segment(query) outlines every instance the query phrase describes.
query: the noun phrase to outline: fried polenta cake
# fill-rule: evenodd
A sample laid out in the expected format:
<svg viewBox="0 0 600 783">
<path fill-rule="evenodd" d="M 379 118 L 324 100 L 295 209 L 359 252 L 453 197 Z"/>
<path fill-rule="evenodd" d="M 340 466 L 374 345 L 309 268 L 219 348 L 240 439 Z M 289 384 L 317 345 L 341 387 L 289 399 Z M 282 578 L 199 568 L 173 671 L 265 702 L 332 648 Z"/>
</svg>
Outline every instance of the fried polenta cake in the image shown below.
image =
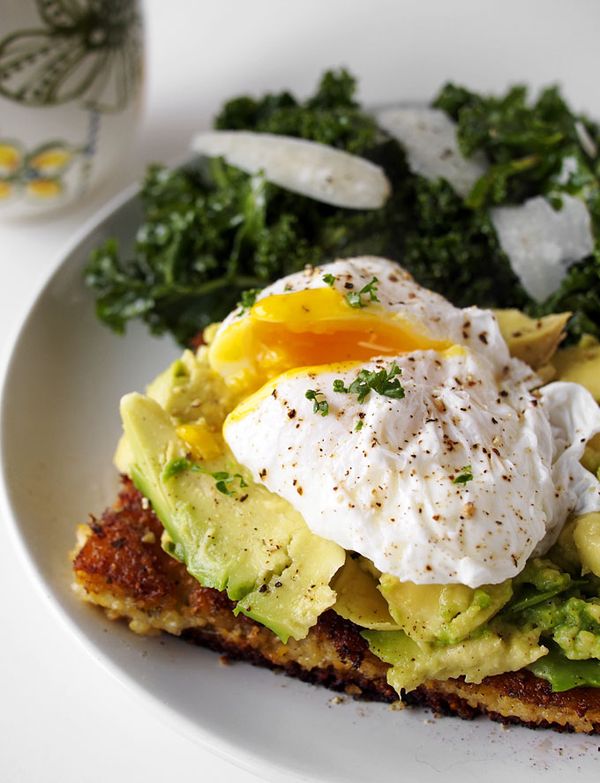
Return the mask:
<svg viewBox="0 0 600 783">
<path fill-rule="evenodd" d="M 600 734 L 600 688 L 577 687 L 564 692 L 553 693 L 548 682 L 525 670 L 488 677 L 478 684 L 466 683 L 463 678 L 427 682 L 410 692 L 398 695 L 386 680 L 388 665 L 374 655 L 361 635 L 359 627 L 330 610 L 323 614 L 305 639 L 283 643 L 273 632 L 244 615 L 234 616 L 232 602 L 225 593 L 203 587 L 189 574 L 184 566 L 165 552 L 160 544 L 163 527 L 147 501 L 127 478 L 123 477 L 121 491 L 114 506 L 79 528 L 79 541 L 73 558 L 74 588 L 82 599 L 103 609 L 111 620 L 124 620 L 135 633 L 146 634 L 165 632 L 216 651 L 231 659 L 283 671 L 290 676 L 362 699 L 393 702 L 401 698 L 408 705 L 431 707 L 436 713 L 470 719 L 483 714 L 496 721 L 592 734 Z"/>
</svg>

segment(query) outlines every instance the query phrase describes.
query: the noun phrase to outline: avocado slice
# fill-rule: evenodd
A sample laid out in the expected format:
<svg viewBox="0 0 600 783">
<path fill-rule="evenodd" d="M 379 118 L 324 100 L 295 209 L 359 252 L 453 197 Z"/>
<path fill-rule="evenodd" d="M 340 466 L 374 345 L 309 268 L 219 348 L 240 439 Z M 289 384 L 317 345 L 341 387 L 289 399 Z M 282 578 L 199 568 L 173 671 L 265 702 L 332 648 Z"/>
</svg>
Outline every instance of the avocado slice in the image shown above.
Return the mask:
<svg viewBox="0 0 600 783">
<path fill-rule="evenodd" d="M 235 406 L 236 398 L 226 386 L 222 378 L 212 371 L 208 363 L 208 350 L 203 346 L 197 353 L 187 350 L 148 385 L 146 395 L 157 402 L 169 416 L 173 424 L 178 425 L 197 422 L 201 417 L 211 431 L 220 432 L 227 413 Z M 133 458 L 127 438 L 124 434 L 120 440 L 113 461 L 120 473 L 130 474 L 130 464 Z"/>
<path fill-rule="evenodd" d="M 516 671 L 535 662 L 549 651 L 538 643 L 540 632 L 534 629 L 522 631 L 511 626 L 494 623 L 473 636 L 451 645 L 417 642 L 413 640 L 402 631 L 363 631 L 362 636 L 367 640 L 371 652 L 391 666 L 387 674 L 387 681 L 399 694 L 401 690 L 410 691 L 429 679 L 442 680 L 464 676 L 466 682 L 480 683 L 485 677 L 509 671 Z"/>
<path fill-rule="evenodd" d="M 475 589 L 459 584 L 441 585 L 437 584 L 423 585 L 400 581 L 396 577 L 389 575 L 382 575 L 379 589 L 387 601 L 390 613 L 399 627 L 413 639 L 424 642 L 442 642 L 448 644 L 454 644 L 467 637 L 493 617 L 508 601 L 512 595 L 511 580 L 495 585 L 488 585 Z"/>
<path fill-rule="evenodd" d="M 166 369 L 157 376 L 147 387 L 146 394 L 153 399 L 179 424 L 195 421 L 200 414 L 214 430 L 221 429 L 227 413 L 235 407 L 237 399 L 221 377 L 210 368 L 207 348 L 203 346 L 197 354 L 187 350 Z"/>
<path fill-rule="evenodd" d="M 367 570 L 364 559 L 348 553 L 345 564 L 336 575 L 333 581 L 333 586 L 337 594 L 337 599 L 333 609 L 340 616 L 353 622 L 362 628 L 374 630 L 399 630 L 400 626 L 396 623 L 390 614 L 387 603 L 378 588 L 378 578 Z"/>
<path fill-rule="evenodd" d="M 571 315 L 569 312 L 548 315 L 538 319 L 531 318 L 517 309 L 493 310 L 500 330 L 509 348 L 511 355 L 522 360 L 536 370 L 547 364 L 553 357 L 558 346 L 565 336 L 565 327 Z"/>
<path fill-rule="evenodd" d="M 178 437 L 170 417 L 157 402 L 135 392 L 122 398 L 121 409 L 125 435 L 132 456 L 129 471 L 134 484 L 151 502 L 167 533 L 167 550 L 186 565 L 188 571 L 204 586 L 226 591 L 231 599 L 238 602 L 235 609 L 267 626 L 283 640 L 304 638 L 322 613 L 335 603 L 336 595 L 328 584 L 345 560 L 345 552 L 341 547 L 312 533 L 301 516 L 287 502 L 260 485 L 254 484 L 229 454 L 212 460 L 193 464 L 187 460 L 185 443 Z M 238 478 L 225 486 L 217 479 L 223 474 Z M 171 470 L 172 465 L 181 466 L 182 470 Z"/>
<path fill-rule="evenodd" d="M 591 573 L 600 578 L 600 512 L 592 512 L 587 514 L 577 517 L 573 532 L 573 539 L 583 567 L 583 573 Z"/>
<path fill-rule="evenodd" d="M 556 368 L 559 380 L 578 383 L 584 386 L 594 397 L 596 401 L 600 403 L 600 342 L 590 335 L 583 335 L 578 345 L 571 345 L 558 351 L 552 362 Z"/>
</svg>

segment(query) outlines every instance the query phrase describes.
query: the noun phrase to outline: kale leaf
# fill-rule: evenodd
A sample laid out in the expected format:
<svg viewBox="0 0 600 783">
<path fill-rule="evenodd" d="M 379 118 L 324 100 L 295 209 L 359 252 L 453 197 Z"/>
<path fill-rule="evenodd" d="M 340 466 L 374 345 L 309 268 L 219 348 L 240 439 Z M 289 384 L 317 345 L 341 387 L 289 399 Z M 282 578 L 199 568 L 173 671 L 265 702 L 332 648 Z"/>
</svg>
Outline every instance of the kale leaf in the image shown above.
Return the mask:
<svg viewBox="0 0 600 783">
<path fill-rule="evenodd" d="M 260 178 L 251 178 L 217 160 L 210 163 L 210 179 L 215 185 L 207 186 L 207 173 L 197 168 L 186 168 L 172 171 L 155 165 L 149 169 L 141 194 L 146 217 L 137 234 L 133 255 L 122 257 L 114 240 L 110 240 L 93 253 L 86 269 L 86 282 L 96 293 L 98 316 L 117 332 L 123 332 L 127 321 L 134 317 L 143 318 L 153 333 L 172 332 L 181 343 L 185 343 L 204 326 L 225 316 L 235 305 L 244 289 L 263 286 L 271 277 L 287 273 L 286 260 L 291 251 L 300 266 L 312 260 L 307 245 L 298 234 L 291 215 L 277 215 L 268 228 L 265 208 L 266 192 L 270 187 Z"/>
<path fill-rule="evenodd" d="M 555 85 L 544 89 L 534 101 L 530 101 L 526 87 L 518 84 L 499 97 L 481 95 L 452 84 L 446 84 L 435 99 L 434 105 L 444 110 L 457 122 L 459 143 L 464 154 L 468 156 L 477 151 L 485 153 L 491 165 L 488 171 L 475 185 L 466 200 L 466 205 L 482 216 L 484 207 L 501 203 L 518 203 L 533 196 L 543 194 L 559 209 L 561 193 L 568 193 L 582 198 L 587 204 L 595 235 L 600 238 L 600 127 L 583 114 L 573 113 Z M 525 297 L 523 291 L 517 294 L 514 305 L 525 309 L 533 316 L 569 310 L 574 314 L 568 327 L 570 341 L 578 340 L 584 332 L 600 338 L 600 245 L 596 239 L 595 253 L 571 267 L 560 288 L 544 303 L 538 304 Z"/>
<path fill-rule="evenodd" d="M 113 239 L 94 251 L 85 269 L 86 284 L 94 291 L 98 317 L 117 332 L 123 332 L 129 319 L 141 317 L 155 334 L 170 332 L 184 345 L 204 326 L 223 317 L 235 307 L 245 289 L 261 287 L 276 278 L 342 254 L 383 249 L 390 243 L 368 240 L 375 233 L 391 231 L 383 214 L 334 208 L 269 184 L 257 176 L 249 176 L 218 159 L 173 170 L 158 165 L 150 166 L 140 195 L 145 215 L 132 253 L 123 255 Z M 372 117 L 359 109 L 354 99 L 355 81 L 346 71 L 325 73 L 315 94 L 302 104 L 286 92 L 261 99 L 241 98 L 228 102 L 216 121 L 217 128 L 242 128 L 288 134 L 330 144 L 353 153 L 376 149 L 384 141 Z"/>
<path fill-rule="evenodd" d="M 530 102 L 527 88 L 522 85 L 513 86 L 502 96 L 481 95 L 447 83 L 434 101 L 435 106 L 447 112 L 458 123 L 458 138 L 461 151 L 468 157 L 478 150 L 484 152 L 491 164 L 489 171 L 475 186 L 466 202 L 475 209 L 490 204 L 513 202 L 518 203 L 532 196 L 547 192 L 550 186 L 560 175 L 565 157 L 576 154 L 581 149 L 581 126 L 590 137 L 598 136 L 598 127 L 586 118 L 572 113 L 555 85 L 544 89 L 535 101 Z"/>
<path fill-rule="evenodd" d="M 560 287 L 542 306 L 529 308 L 536 314 L 543 315 L 549 313 L 571 311 L 573 315 L 569 322 L 568 328 L 569 342 L 577 341 L 585 334 L 590 334 L 600 339 L 600 246 L 596 240 L 596 246 L 593 255 L 576 264 L 569 270 Z"/>
<path fill-rule="evenodd" d="M 226 103 L 215 122 L 216 128 L 285 134 L 325 143 L 369 159 L 383 167 L 394 189 L 387 203 L 379 210 L 352 210 L 333 207 L 287 191 L 225 164 L 221 159 L 198 161 L 173 171 L 156 165 L 149 168 L 141 193 L 144 216 L 131 252 L 123 252 L 112 239 L 94 251 L 85 269 L 86 282 L 96 296 L 97 315 L 116 332 L 123 332 L 129 319 L 141 318 L 154 333 L 170 332 L 184 345 L 210 322 L 220 320 L 242 300 L 243 290 L 260 288 L 280 276 L 339 257 L 366 254 L 385 256 L 399 261 L 422 284 L 441 293 L 458 306 L 518 307 L 536 315 L 567 308 L 575 314 L 569 327 L 573 339 L 585 332 L 600 336 L 600 252 L 572 267 L 561 287 L 545 304 L 537 305 L 527 296 L 501 250 L 486 207 L 543 193 L 559 205 L 561 193 L 573 193 L 586 199 L 596 231 L 600 234 L 600 162 L 591 154 L 600 139 L 597 125 L 570 111 L 556 88 L 548 88 L 531 104 L 523 87 L 514 87 L 501 97 L 482 96 L 455 85 L 445 85 L 434 102 L 457 121 L 460 144 L 466 155 L 482 149 L 492 164 L 465 201 L 443 180 L 429 181 L 410 172 L 401 146 L 377 127 L 374 118 L 357 104 L 355 79 L 344 69 L 325 72 L 314 94 L 302 102 L 287 91 L 259 98 L 240 97 Z M 571 160 L 568 178 L 562 175 L 565 156 Z"/>
<path fill-rule="evenodd" d="M 267 95 L 259 100 L 243 97 L 227 102 L 214 122 L 217 129 L 238 130 L 250 130 L 298 137 L 330 145 L 360 156 L 372 149 L 381 134 L 373 118 L 360 108 L 355 98 L 356 80 L 342 68 L 339 72 L 329 71 L 324 74 L 314 95 L 301 103 L 288 92 Z"/>
</svg>

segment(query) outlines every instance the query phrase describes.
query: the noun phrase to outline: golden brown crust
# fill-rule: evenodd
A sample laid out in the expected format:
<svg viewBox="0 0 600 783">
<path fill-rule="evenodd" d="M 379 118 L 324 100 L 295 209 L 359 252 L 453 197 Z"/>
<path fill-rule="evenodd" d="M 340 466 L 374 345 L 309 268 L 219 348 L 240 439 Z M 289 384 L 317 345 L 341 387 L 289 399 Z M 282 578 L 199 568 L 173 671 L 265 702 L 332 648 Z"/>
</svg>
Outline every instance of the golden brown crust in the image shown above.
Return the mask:
<svg viewBox="0 0 600 783">
<path fill-rule="evenodd" d="M 553 693 L 548 683 L 536 677 L 529 671 L 523 670 L 486 678 L 481 684 L 466 684 L 462 679 L 427 683 L 406 695 L 405 700 L 410 704 L 428 706 L 441 714 L 454 714 L 467 719 L 484 714 L 496 721 L 526 725 L 533 728 L 551 728 L 561 731 L 571 731 L 600 734 L 600 688 L 577 688 L 561 693 Z"/>
<path fill-rule="evenodd" d="M 232 603 L 223 592 L 201 587 L 187 572 L 184 566 L 167 555 L 160 546 L 161 524 L 128 479 L 124 479 L 117 503 L 98 520 L 91 518 L 85 541 L 74 558 L 76 585 L 83 598 L 108 610 L 110 617 L 126 617 L 135 631 L 164 630 L 220 652 L 231 658 L 282 670 L 291 676 L 367 699 L 392 702 L 399 698 L 386 681 L 387 665 L 372 655 L 355 625 L 330 611 L 324 613 L 306 639 L 283 644 L 272 632 L 242 615 L 234 616 Z M 487 678 L 480 684 L 469 684 L 462 680 L 430 681 L 403 697 L 406 703 L 427 706 L 442 714 L 452 714 L 469 719 L 483 713 L 498 721 L 590 733 L 600 733 L 600 688 L 578 688 L 562 693 L 553 693 L 548 683 L 526 670 Z"/>
</svg>

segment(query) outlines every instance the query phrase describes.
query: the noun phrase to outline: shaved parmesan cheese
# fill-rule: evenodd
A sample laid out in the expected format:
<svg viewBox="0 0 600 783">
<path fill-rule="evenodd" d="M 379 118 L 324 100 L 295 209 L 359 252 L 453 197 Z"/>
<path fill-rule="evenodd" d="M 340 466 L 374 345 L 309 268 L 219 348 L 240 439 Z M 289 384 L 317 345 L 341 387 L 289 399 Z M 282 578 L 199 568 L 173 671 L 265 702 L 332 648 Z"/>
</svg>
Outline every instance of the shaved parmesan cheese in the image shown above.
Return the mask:
<svg viewBox="0 0 600 783">
<path fill-rule="evenodd" d="M 584 202 L 565 193 L 562 210 L 554 210 L 548 201 L 541 196 L 533 198 L 521 205 L 496 207 L 490 210 L 490 215 L 502 248 L 508 257 L 512 268 L 529 295 L 538 301 L 543 301 L 557 290 L 570 265 L 590 254 L 593 248 L 593 239 L 590 215 Z M 466 197 L 477 180 L 487 171 L 486 157 L 478 154 L 469 159 L 464 157 L 458 146 L 455 123 L 443 111 L 429 108 L 397 108 L 380 112 L 376 118 L 382 128 L 398 139 L 406 149 L 409 166 L 413 172 L 428 179 L 442 178 L 448 181 L 458 195 Z M 559 182 L 565 183 L 578 166 L 575 158 L 565 158 Z"/>
<path fill-rule="evenodd" d="M 580 121 L 576 121 L 574 125 L 580 144 L 585 153 L 590 157 L 595 158 L 599 152 L 596 144 L 584 124 Z"/>
<path fill-rule="evenodd" d="M 567 185 L 572 176 L 577 174 L 579 167 L 577 159 L 573 156 L 567 156 L 562 159 L 561 169 L 557 178 L 558 185 Z"/>
<path fill-rule="evenodd" d="M 212 157 L 223 157 L 226 162 L 251 174 L 262 172 L 267 180 L 286 189 L 335 206 L 357 209 L 375 209 L 383 206 L 391 191 L 390 182 L 381 168 L 365 159 L 336 149 L 327 145 L 287 136 L 241 131 L 216 131 L 199 134 L 193 140 L 192 147 L 195 152 Z"/>
<path fill-rule="evenodd" d="M 570 265 L 590 254 L 594 247 L 590 215 L 584 202 L 567 194 L 561 194 L 562 208 L 556 211 L 544 197 L 537 196 L 526 201 L 522 205 L 496 207 L 490 210 L 490 215 L 502 248 L 509 258 L 512 267 L 530 296 L 540 303 L 557 290 Z"/>
<path fill-rule="evenodd" d="M 464 157 L 458 146 L 455 123 L 441 110 L 429 108 L 397 108 L 381 111 L 376 116 L 377 121 L 382 128 L 400 141 L 407 153 L 409 166 L 414 173 L 429 179 L 444 178 L 459 196 L 466 197 L 474 184 L 486 171 L 487 163 L 484 155 L 479 153 L 468 159 Z"/>
</svg>

